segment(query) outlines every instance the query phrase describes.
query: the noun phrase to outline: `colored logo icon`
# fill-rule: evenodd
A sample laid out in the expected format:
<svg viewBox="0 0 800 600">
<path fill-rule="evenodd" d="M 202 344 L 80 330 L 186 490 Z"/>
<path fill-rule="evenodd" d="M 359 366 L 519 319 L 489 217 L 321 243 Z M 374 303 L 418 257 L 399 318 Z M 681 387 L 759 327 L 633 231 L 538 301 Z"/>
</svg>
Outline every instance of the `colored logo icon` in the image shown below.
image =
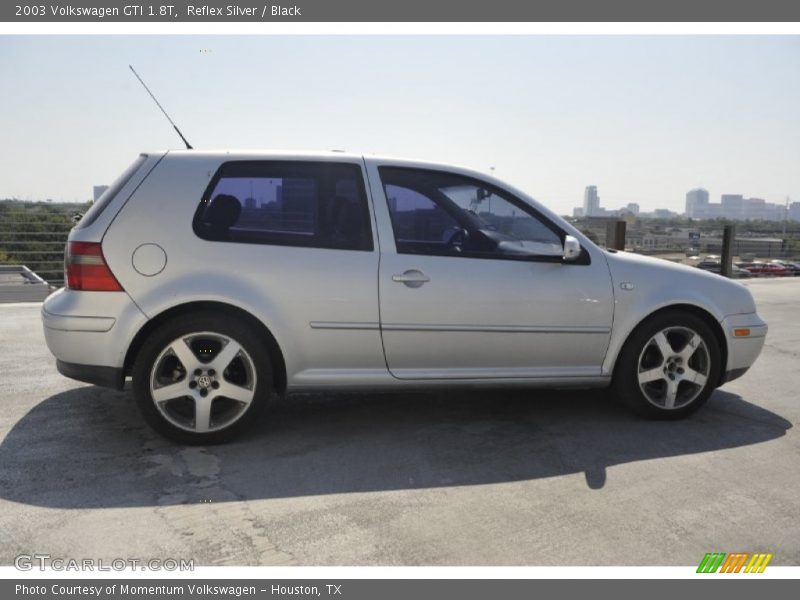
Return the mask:
<svg viewBox="0 0 800 600">
<path fill-rule="evenodd" d="M 773 557 L 773 553 L 733 553 L 729 554 L 723 553 L 706 553 L 699 565 L 696 572 L 701 573 L 763 573 L 769 563 Z"/>
</svg>

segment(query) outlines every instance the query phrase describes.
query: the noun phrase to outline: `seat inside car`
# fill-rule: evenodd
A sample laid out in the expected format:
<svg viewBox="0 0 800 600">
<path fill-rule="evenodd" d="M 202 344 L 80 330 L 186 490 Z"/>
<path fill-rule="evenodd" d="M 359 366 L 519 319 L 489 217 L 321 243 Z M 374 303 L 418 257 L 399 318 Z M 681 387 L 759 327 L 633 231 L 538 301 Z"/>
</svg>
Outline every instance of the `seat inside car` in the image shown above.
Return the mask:
<svg viewBox="0 0 800 600">
<path fill-rule="evenodd" d="M 359 206 L 344 196 L 337 195 L 332 198 L 329 204 L 328 219 L 331 243 L 337 248 L 358 248 L 362 245 L 364 233 L 363 213 Z"/>
<path fill-rule="evenodd" d="M 230 239 L 230 229 L 238 220 L 242 209 L 241 204 L 237 198 L 231 195 L 224 194 L 220 194 L 213 198 L 205 212 L 203 220 L 208 229 L 208 232 L 216 239 L 225 240 Z"/>
</svg>

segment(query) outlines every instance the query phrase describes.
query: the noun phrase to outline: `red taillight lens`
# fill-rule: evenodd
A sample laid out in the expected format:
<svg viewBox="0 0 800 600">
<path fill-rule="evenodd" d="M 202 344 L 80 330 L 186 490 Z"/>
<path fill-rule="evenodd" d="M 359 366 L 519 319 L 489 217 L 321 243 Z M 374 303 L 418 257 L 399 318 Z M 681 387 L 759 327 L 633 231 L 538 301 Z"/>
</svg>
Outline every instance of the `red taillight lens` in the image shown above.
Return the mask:
<svg viewBox="0 0 800 600">
<path fill-rule="evenodd" d="M 71 290 L 92 291 L 124 291 L 118 282 L 105 261 L 100 243 L 86 242 L 69 242 L 65 256 L 65 271 L 67 286 Z"/>
</svg>

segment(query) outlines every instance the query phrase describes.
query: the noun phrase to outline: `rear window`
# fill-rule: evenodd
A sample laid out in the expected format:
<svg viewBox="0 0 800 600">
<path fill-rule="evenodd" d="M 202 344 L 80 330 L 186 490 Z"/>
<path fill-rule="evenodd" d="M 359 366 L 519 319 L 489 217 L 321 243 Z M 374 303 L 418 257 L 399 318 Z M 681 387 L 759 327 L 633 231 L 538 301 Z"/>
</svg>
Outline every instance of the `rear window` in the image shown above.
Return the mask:
<svg viewBox="0 0 800 600">
<path fill-rule="evenodd" d="M 369 213 L 361 170 L 358 165 L 326 162 L 237 161 L 224 163 L 215 175 L 203 196 L 194 218 L 193 227 L 199 237 L 211 241 L 284 245 L 371 251 L 373 247 Z"/>
<path fill-rule="evenodd" d="M 142 153 L 109 187 L 92 205 L 75 227 L 77 229 L 85 228 L 92 224 L 139 169 L 148 156 Z"/>
</svg>

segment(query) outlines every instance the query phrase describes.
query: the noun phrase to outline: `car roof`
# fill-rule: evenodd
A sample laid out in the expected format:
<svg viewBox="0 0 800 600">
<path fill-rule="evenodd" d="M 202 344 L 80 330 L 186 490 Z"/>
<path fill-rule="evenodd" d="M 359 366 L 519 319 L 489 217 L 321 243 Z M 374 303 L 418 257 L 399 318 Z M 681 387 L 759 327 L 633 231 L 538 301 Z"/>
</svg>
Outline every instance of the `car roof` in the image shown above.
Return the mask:
<svg viewBox="0 0 800 600">
<path fill-rule="evenodd" d="M 460 172 L 466 175 L 477 176 L 488 181 L 499 182 L 490 173 L 461 164 L 406 157 L 376 154 L 365 154 L 336 149 L 323 151 L 268 149 L 173 149 L 143 154 L 161 154 L 168 153 L 170 156 L 188 160 L 195 158 L 199 160 L 206 159 L 233 160 L 320 160 L 324 161 L 341 160 L 348 162 L 359 162 L 365 160 L 389 163 L 393 165 L 426 169 L 446 169 Z"/>
<path fill-rule="evenodd" d="M 361 159 L 362 155 L 358 153 L 348 152 L 344 150 L 313 151 L 272 149 L 221 149 L 175 149 L 167 151 L 171 156 L 213 158 L 251 158 L 258 157 L 267 158 L 291 156 L 300 159 L 329 159 L 333 157 L 352 159 Z"/>
</svg>

